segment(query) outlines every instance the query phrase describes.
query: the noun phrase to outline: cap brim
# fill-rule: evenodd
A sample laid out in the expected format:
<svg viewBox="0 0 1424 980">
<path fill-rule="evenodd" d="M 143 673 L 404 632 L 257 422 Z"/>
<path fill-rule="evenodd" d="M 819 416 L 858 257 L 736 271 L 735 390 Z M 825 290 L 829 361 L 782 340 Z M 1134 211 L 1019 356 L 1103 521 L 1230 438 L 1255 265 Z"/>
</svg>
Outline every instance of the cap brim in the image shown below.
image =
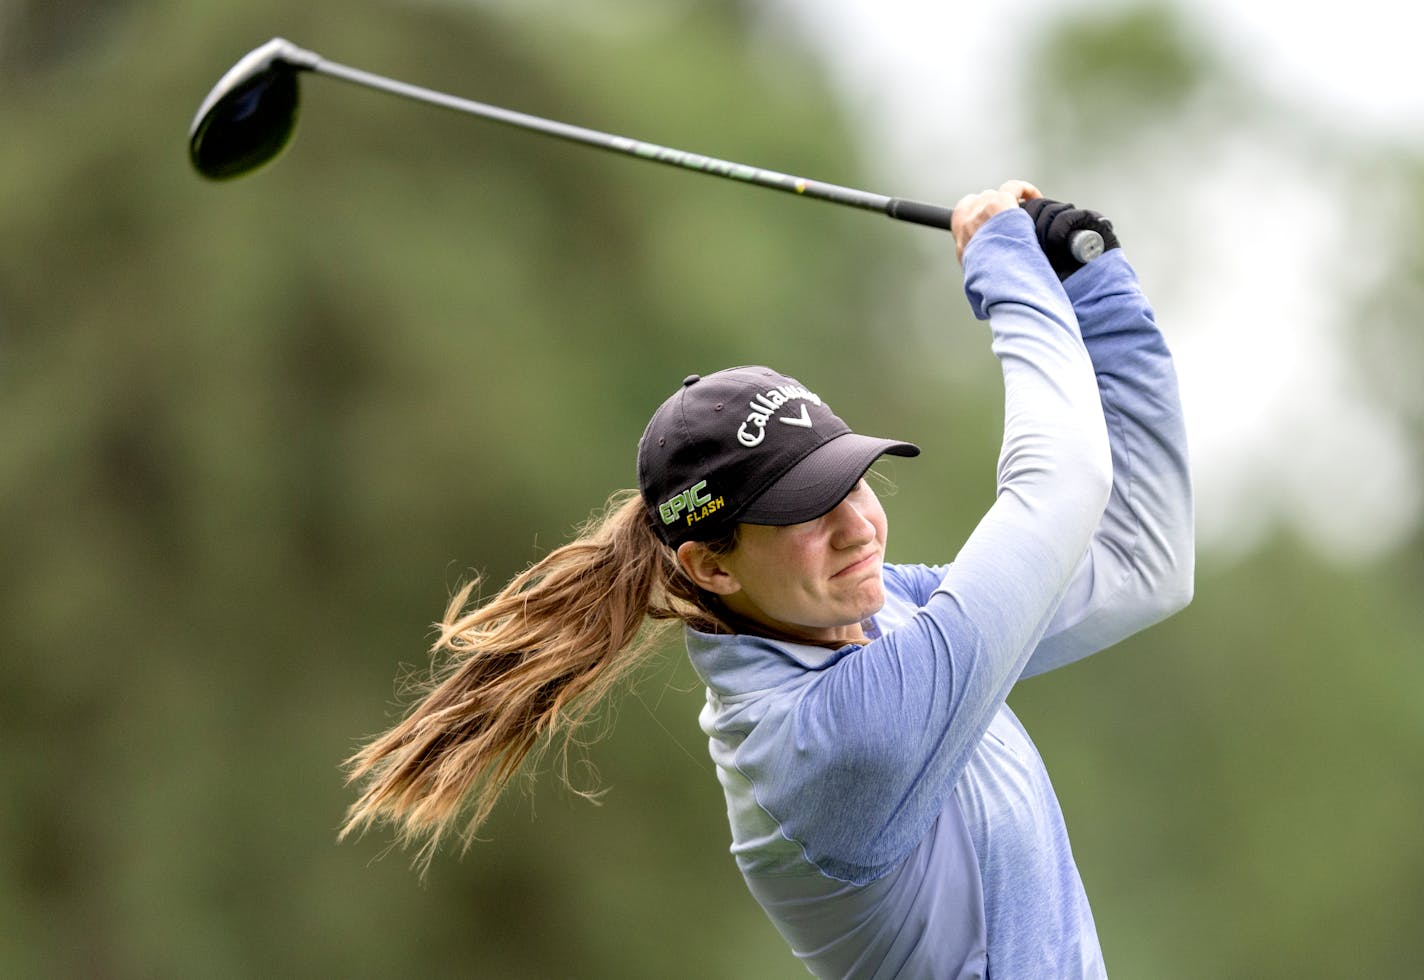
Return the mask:
<svg viewBox="0 0 1424 980">
<path fill-rule="evenodd" d="M 736 517 L 739 522 L 780 526 L 810 521 L 830 511 L 845 498 L 880 456 L 887 454 L 905 457 L 917 456 L 921 450 L 914 444 L 865 436 L 848 432 L 821 445 L 792 468 Z"/>
</svg>

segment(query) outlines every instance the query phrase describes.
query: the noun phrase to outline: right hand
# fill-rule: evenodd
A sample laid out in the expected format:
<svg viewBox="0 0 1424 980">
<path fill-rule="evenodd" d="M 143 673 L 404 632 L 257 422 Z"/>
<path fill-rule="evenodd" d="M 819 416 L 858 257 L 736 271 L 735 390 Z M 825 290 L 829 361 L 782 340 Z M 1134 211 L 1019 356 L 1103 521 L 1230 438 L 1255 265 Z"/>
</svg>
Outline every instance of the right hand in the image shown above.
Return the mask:
<svg viewBox="0 0 1424 980">
<path fill-rule="evenodd" d="M 956 241 L 957 257 L 962 264 L 965 249 L 975 233 L 994 215 L 1002 211 L 1019 207 L 1023 201 L 1042 198 L 1042 193 L 1031 183 L 1021 180 L 1009 180 L 996 189 L 990 189 L 974 194 L 965 195 L 954 205 L 951 231 Z"/>
</svg>

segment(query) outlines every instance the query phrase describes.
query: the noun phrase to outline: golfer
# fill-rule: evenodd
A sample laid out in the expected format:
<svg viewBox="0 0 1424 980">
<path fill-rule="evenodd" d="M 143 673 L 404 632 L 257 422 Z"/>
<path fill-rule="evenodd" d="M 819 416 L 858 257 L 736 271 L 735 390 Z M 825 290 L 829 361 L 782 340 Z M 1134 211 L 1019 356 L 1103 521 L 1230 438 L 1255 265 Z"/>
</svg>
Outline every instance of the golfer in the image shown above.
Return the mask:
<svg viewBox="0 0 1424 980">
<path fill-rule="evenodd" d="M 653 415 L 638 446 L 639 493 L 618 496 L 604 516 L 481 604 L 468 587 L 453 599 L 436 645 L 443 664 L 408 717 L 349 760 L 351 778 L 364 784 L 343 832 L 389 821 L 424 860 L 463 816 L 466 844 L 530 749 L 568 733 L 650 643 L 645 618 L 682 622 L 692 663 L 708 689 L 701 720 L 727 801 L 734 857 L 750 891 L 809 971 L 821 977 L 1035 980 L 1107 976 L 1092 916 L 1046 767 L 1005 700 L 1017 680 L 1084 658 L 1181 609 L 1192 597 L 1192 487 L 1171 357 L 1109 222 L 1096 213 L 1045 200 L 1033 185 L 1014 180 L 958 202 L 953 227 L 971 310 L 986 321 L 1005 382 L 1004 431 L 994 502 L 949 565 L 885 565 L 888 518 L 864 474 L 882 454 L 915 456 L 914 444 L 854 434 L 814 388 L 762 366 L 689 376 Z M 1066 252 L 1067 232 L 1085 226 L 1102 232 L 1108 251 L 1084 266 Z"/>
</svg>

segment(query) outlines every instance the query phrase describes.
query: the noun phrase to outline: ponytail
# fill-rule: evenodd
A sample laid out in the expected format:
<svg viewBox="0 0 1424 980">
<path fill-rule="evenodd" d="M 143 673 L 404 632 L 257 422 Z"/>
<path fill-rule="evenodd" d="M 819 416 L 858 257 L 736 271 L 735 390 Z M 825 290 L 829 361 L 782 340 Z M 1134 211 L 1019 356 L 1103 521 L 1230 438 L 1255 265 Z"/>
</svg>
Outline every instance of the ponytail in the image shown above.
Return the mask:
<svg viewBox="0 0 1424 980">
<path fill-rule="evenodd" d="M 662 630 L 644 628 L 646 621 L 681 621 L 703 631 L 728 632 L 714 605 L 681 571 L 674 552 L 655 535 L 644 503 L 636 491 L 622 491 L 573 539 L 521 573 L 487 602 L 470 604 L 479 580 L 467 584 L 451 599 L 432 650 L 432 671 L 405 719 L 346 760 L 347 783 L 362 783 L 362 793 L 348 811 L 339 839 L 379 823 L 392 823 L 403 846 L 419 845 L 414 864 L 424 869 L 454 824 L 467 812 L 460 837 L 466 849 L 503 791 L 533 749 L 560 741 L 566 753 L 575 732 L 599 703 L 655 646 Z M 734 538 L 719 545 L 729 551 Z"/>
</svg>

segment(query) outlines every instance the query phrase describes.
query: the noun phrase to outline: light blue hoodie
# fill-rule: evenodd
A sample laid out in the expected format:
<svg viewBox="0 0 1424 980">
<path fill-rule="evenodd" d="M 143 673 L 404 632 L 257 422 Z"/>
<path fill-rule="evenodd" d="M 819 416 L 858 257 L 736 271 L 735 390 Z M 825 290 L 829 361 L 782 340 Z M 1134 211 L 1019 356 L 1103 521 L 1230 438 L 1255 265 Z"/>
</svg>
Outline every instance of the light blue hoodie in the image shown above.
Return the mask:
<svg viewBox="0 0 1424 980">
<path fill-rule="evenodd" d="M 752 893 L 810 971 L 823 977 L 1031 980 L 1107 976 L 1093 920 L 1045 765 L 1005 700 L 1017 679 L 1081 659 L 1181 609 L 1191 597 L 1193 561 L 1192 491 L 1176 381 L 1169 353 L 1122 250 L 1112 250 L 1060 284 L 1038 247 L 1028 215 L 1016 210 L 996 215 L 978 231 L 964 254 L 966 293 L 977 317 L 988 320 L 1005 381 L 1005 429 L 996 500 L 950 566 L 885 566 L 886 606 L 866 624 L 868 643 L 834 650 L 749 636 L 686 635 L 690 658 L 708 690 L 701 721 L 727 799 L 735 859 Z"/>
</svg>

